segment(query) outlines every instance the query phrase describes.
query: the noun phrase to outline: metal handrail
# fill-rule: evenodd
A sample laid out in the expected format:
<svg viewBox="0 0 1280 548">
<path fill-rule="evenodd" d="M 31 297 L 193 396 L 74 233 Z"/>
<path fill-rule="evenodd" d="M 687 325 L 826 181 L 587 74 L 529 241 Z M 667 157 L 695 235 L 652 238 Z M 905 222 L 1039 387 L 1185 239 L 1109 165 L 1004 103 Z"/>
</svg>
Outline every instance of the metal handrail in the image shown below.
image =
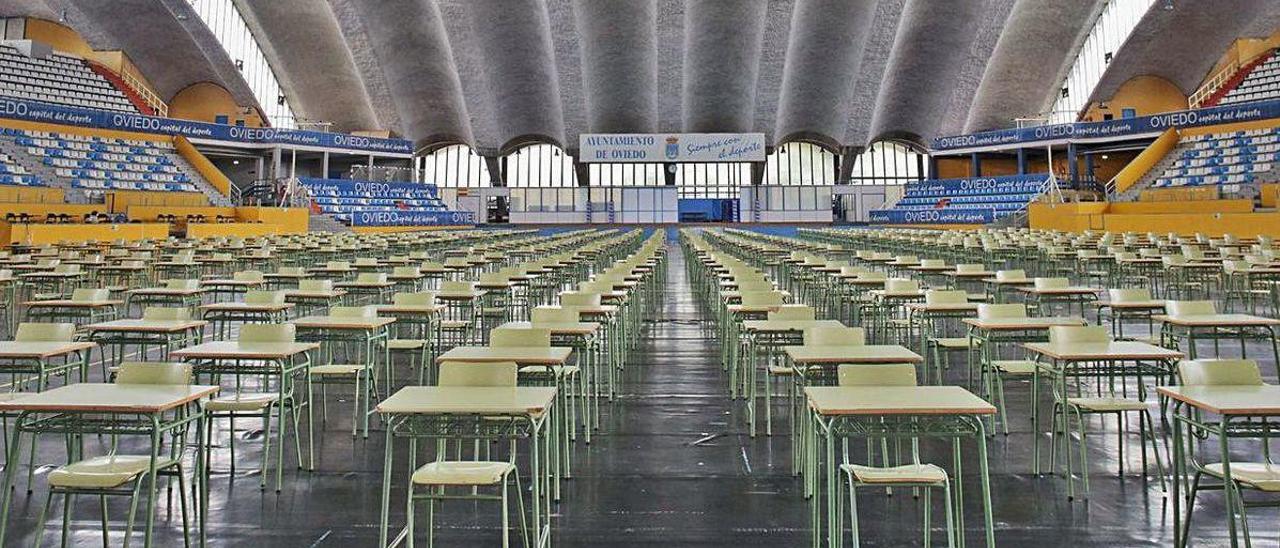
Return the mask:
<svg viewBox="0 0 1280 548">
<path fill-rule="evenodd" d="M 1229 64 L 1209 78 L 1208 80 L 1189 97 L 1189 106 L 1192 108 L 1198 108 L 1238 72 L 1241 66 L 1238 60 L 1233 60 Z"/>
</svg>

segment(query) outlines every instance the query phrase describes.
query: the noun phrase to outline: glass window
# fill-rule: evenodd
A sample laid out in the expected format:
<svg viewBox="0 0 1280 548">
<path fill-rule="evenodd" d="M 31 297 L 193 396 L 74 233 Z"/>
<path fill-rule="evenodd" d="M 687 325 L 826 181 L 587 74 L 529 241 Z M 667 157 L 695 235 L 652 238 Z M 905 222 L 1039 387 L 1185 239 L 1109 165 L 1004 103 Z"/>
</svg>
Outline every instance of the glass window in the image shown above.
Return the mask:
<svg viewBox="0 0 1280 548">
<path fill-rule="evenodd" d="M 1047 123 L 1066 123 L 1075 122 L 1101 79 L 1110 60 L 1132 32 L 1145 13 L 1149 10 L 1156 0 L 1109 0 L 1094 23 L 1087 38 L 1083 43 L 1064 81 L 1054 92 L 1056 98 L 1047 116 Z"/>
<path fill-rule="evenodd" d="M 894 141 L 880 141 L 870 145 L 855 159 L 849 184 L 900 185 L 923 180 L 926 174 L 927 155 L 919 151 L 910 144 Z"/>
<path fill-rule="evenodd" d="M 740 187 L 750 185 L 751 177 L 750 164 L 742 161 L 732 163 L 711 163 L 677 164 L 676 183 L 679 198 L 738 198 Z"/>
<path fill-rule="evenodd" d="M 506 180 L 508 187 L 567 187 L 578 186 L 572 158 L 558 147 L 550 144 L 536 144 L 526 146 L 505 157 L 507 175 Z"/>
<path fill-rule="evenodd" d="M 260 47 L 232 0 L 190 0 L 191 6 L 210 30 L 239 69 L 244 80 L 248 84 L 271 126 L 292 129 L 297 126 L 293 113 L 274 73 Z"/>
<path fill-rule="evenodd" d="M 456 144 L 437 149 L 428 154 L 414 158 L 420 174 L 419 180 L 427 184 L 433 184 L 439 187 L 489 187 L 491 181 L 489 172 L 483 158 L 465 144 Z"/>
<path fill-rule="evenodd" d="M 834 184 L 838 176 L 836 171 L 837 159 L 836 154 L 818 145 L 802 142 L 791 142 L 779 146 L 767 157 L 765 171 L 764 185 L 827 185 Z"/>
</svg>

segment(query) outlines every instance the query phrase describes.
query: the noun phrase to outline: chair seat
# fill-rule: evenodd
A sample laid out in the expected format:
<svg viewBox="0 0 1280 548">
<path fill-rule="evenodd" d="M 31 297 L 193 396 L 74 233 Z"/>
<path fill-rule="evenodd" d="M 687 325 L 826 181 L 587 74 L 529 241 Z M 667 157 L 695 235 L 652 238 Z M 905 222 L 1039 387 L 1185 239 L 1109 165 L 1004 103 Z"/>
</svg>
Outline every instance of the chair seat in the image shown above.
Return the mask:
<svg viewBox="0 0 1280 548">
<path fill-rule="evenodd" d="M 327 364 L 310 367 L 310 372 L 312 375 L 323 376 L 353 375 L 367 368 L 364 364 Z"/>
<path fill-rule="evenodd" d="M 464 329 L 470 326 L 471 322 L 468 320 L 444 320 L 439 323 L 440 328 L 446 330 L 451 330 Z"/>
<path fill-rule="evenodd" d="M 106 455 L 79 461 L 62 466 L 49 473 L 47 477 L 49 485 L 57 487 L 101 489 L 118 487 L 138 477 L 148 471 L 150 464 L 150 457 L 145 455 Z M 162 458 L 157 460 L 157 470 L 176 464 L 172 459 Z"/>
<path fill-rule="evenodd" d="M 770 365 L 768 368 L 768 372 L 770 375 L 781 376 L 788 376 L 794 374 L 794 369 L 788 366 Z"/>
<path fill-rule="evenodd" d="M 577 375 L 580 371 L 580 367 L 575 365 L 565 366 L 545 366 L 531 365 L 520 367 L 518 371 L 519 374 L 545 374 L 549 371 L 555 374 L 556 377 Z"/>
<path fill-rule="evenodd" d="M 480 314 L 486 316 L 505 316 L 507 309 L 504 307 L 484 307 L 480 309 Z"/>
<path fill-rule="evenodd" d="M 495 461 L 440 461 L 426 464 L 416 470 L 410 478 L 413 483 L 419 485 L 459 485 L 468 486 L 493 485 L 501 483 L 506 475 L 515 471 L 515 465 L 509 462 Z"/>
<path fill-rule="evenodd" d="M 963 350 L 969 348 L 969 339 L 966 337 L 946 337 L 942 338 L 929 338 L 930 342 L 940 347 L 947 349 L 959 349 Z M 975 347 L 981 344 L 981 340 L 974 340 Z"/>
<path fill-rule="evenodd" d="M 387 346 L 391 351 L 404 350 L 417 350 L 426 346 L 428 341 L 424 339 L 392 339 L 387 342 Z"/>
<path fill-rule="evenodd" d="M 1124 398 L 1108 397 L 1083 397 L 1079 398 L 1068 398 L 1068 404 L 1090 411 L 1104 412 L 1119 411 L 1135 411 L 1142 410 L 1147 408 L 1147 404 L 1143 402 Z"/>
<path fill-rule="evenodd" d="M 844 473 L 852 475 L 857 482 L 871 484 L 903 484 L 944 483 L 948 478 L 946 471 L 937 466 L 930 464 L 912 464 L 886 468 L 849 464 L 843 464 L 840 468 Z"/>
<path fill-rule="evenodd" d="M 1244 462 L 1231 462 L 1231 472 L 1234 480 L 1259 490 L 1270 492 L 1280 492 L 1280 465 L 1264 463 Z M 1206 472 L 1219 478 L 1223 476 L 1223 463 L 1212 463 L 1204 467 Z"/>
<path fill-rule="evenodd" d="M 992 362 L 992 367 L 1001 372 L 1007 375 L 1032 375 L 1036 370 L 1037 365 L 1035 361 L 1026 360 L 996 360 Z"/>
<path fill-rule="evenodd" d="M 206 410 L 213 412 L 259 411 L 268 408 L 278 400 L 278 394 L 268 393 L 237 393 L 211 399 L 205 406 Z"/>
</svg>

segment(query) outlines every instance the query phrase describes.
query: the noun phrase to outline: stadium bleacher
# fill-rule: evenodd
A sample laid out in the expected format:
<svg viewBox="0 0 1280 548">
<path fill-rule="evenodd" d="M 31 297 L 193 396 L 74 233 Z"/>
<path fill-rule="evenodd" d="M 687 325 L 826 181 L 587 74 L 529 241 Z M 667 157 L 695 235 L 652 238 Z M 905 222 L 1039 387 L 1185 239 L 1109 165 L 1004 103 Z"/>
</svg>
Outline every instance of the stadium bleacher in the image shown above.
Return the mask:
<svg viewBox="0 0 1280 548">
<path fill-rule="evenodd" d="M 0 129 L 0 138 L 9 139 L 42 164 L 51 168 L 56 176 L 69 180 L 73 187 L 91 191 L 114 190 L 175 191 L 198 192 L 189 175 L 176 165 L 172 157 L 176 153 L 172 145 L 166 142 L 103 138 L 43 131 L 30 131 L 15 129 Z"/>
<path fill-rule="evenodd" d="M 1259 177 L 1272 171 L 1276 166 L 1277 154 L 1280 150 L 1280 127 L 1186 136 L 1181 139 L 1178 147 L 1171 154 L 1174 158 L 1172 165 L 1165 169 L 1152 185 L 1157 188 L 1172 187 L 1235 184 L 1247 184 L 1259 182 Z"/>
<path fill-rule="evenodd" d="M 21 165 L 12 157 L 4 153 L 0 153 L 0 185 L 35 186 L 44 186 L 42 182 L 36 175 L 29 173 L 27 169 Z"/>
<path fill-rule="evenodd" d="M 1253 67 L 1248 74 L 1239 84 L 1222 96 L 1217 104 L 1226 105 L 1274 99 L 1280 98 L 1280 56 L 1276 56 L 1276 51 L 1272 51 L 1269 58 Z"/>
<path fill-rule="evenodd" d="M 300 182 L 321 212 L 332 216 L 340 221 L 349 223 L 353 214 L 364 212 L 389 211 L 445 211 L 447 206 L 439 199 L 436 185 L 401 182 L 389 183 L 340 179 L 298 178 Z"/>
<path fill-rule="evenodd" d="M 100 75 L 96 73 L 80 58 L 57 52 L 44 59 L 28 57 L 9 45 L 0 45 L 0 95 L 22 99 L 75 107 L 92 108 L 119 112 L 138 113 L 138 110 L 125 94 Z"/>
<path fill-rule="evenodd" d="M 907 186 L 903 197 L 888 211 L 950 210 L 994 210 L 993 216 L 998 219 L 1020 210 L 1042 193 L 1048 173 L 1041 174 L 926 180 Z"/>
</svg>

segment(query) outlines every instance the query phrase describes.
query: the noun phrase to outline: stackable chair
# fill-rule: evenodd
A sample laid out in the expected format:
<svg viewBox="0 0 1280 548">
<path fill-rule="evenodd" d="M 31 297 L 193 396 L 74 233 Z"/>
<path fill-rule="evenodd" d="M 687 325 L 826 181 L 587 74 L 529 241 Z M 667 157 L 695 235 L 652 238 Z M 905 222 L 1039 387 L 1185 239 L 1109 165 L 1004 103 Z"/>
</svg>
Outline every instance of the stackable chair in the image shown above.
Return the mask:
<svg viewBox="0 0 1280 548">
<path fill-rule="evenodd" d="M 433 380 L 431 372 L 435 332 L 433 334 L 430 323 L 418 322 L 407 322 L 399 320 L 392 326 L 393 331 L 392 338 L 386 343 L 393 358 L 399 354 L 417 357 L 414 366 L 418 371 L 418 384 L 427 384 Z M 392 304 L 402 306 L 418 306 L 427 307 L 435 305 L 435 293 L 431 291 L 409 293 L 399 292 L 392 295 Z"/>
<path fill-rule="evenodd" d="M 945 506 L 948 546 L 955 546 L 954 516 L 949 474 L 939 466 L 920 462 L 918 439 L 912 438 L 911 443 L 911 463 L 893 466 L 886 465 L 881 467 L 844 463 L 839 467 L 844 477 L 841 488 L 847 488 L 851 519 L 852 547 L 860 547 L 857 496 L 857 489 L 861 487 L 890 488 L 918 488 L 923 490 L 923 546 L 931 546 L 931 509 L 932 493 L 934 489 L 942 489 Z M 895 386 L 917 386 L 916 370 L 913 364 L 847 364 L 839 366 L 838 381 L 840 386 L 886 387 Z M 843 510 L 839 521 L 843 530 Z M 882 451 L 887 453 L 886 444 L 882 444 Z M 842 500 L 843 492 L 836 499 Z"/>
<path fill-rule="evenodd" d="M 925 341 L 933 371 L 936 383 L 941 385 L 945 369 L 949 369 L 948 353 L 957 352 L 964 352 L 966 356 L 966 364 L 971 368 L 970 340 L 967 336 L 952 337 L 943 332 L 939 337 L 936 320 L 926 320 L 935 322 L 934 328 L 928 331 L 935 334 Z M 960 290 L 927 290 L 925 294 L 925 304 L 930 305 L 959 304 L 968 304 L 967 292 Z M 929 376 L 926 370 L 925 377 Z M 925 331 L 921 325 L 923 334 Z"/>
<path fill-rule="evenodd" d="M 312 366 L 309 371 L 312 383 L 320 385 L 322 390 L 321 397 L 322 420 L 327 419 L 327 398 L 325 392 L 326 384 L 349 384 L 354 386 L 353 419 L 352 431 L 353 437 L 358 435 L 361 423 L 361 413 L 367 414 L 376 390 L 376 373 L 370 365 L 376 357 L 363 355 L 363 349 L 350 349 L 344 363 L 330 363 Z M 375 306 L 339 306 L 330 308 L 330 316 L 337 318 L 372 318 L 377 316 Z M 330 347 L 328 358 L 333 361 L 334 349 Z"/>
<path fill-rule="evenodd" d="M 520 536 L 525 546 L 530 546 L 524 506 L 523 494 L 518 469 L 515 463 L 515 444 L 512 440 L 509 461 L 471 460 L 446 460 L 443 451 L 438 453 L 438 460 L 416 468 L 410 478 L 406 520 L 407 524 L 408 545 L 412 546 L 415 529 L 415 504 L 420 501 L 428 502 L 428 546 L 434 546 L 434 517 L 437 501 L 452 500 L 475 500 L 500 501 L 502 506 L 501 520 L 503 533 L 502 546 L 506 548 L 510 546 L 509 500 L 510 486 L 514 484 L 520 523 Z M 513 387 L 517 385 L 517 365 L 513 362 L 479 363 L 443 362 L 439 370 L 439 386 L 472 387 Z M 500 487 L 499 495 L 480 493 L 479 488 Z M 412 446 L 409 453 L 410 465 L 415 467 L 416 453 Z M 448 488 L 464 488 L 456 493 L 445 493 Z M 485 441 L 480 434 L 475 434 L 477 443 Z"/>
</svg>

